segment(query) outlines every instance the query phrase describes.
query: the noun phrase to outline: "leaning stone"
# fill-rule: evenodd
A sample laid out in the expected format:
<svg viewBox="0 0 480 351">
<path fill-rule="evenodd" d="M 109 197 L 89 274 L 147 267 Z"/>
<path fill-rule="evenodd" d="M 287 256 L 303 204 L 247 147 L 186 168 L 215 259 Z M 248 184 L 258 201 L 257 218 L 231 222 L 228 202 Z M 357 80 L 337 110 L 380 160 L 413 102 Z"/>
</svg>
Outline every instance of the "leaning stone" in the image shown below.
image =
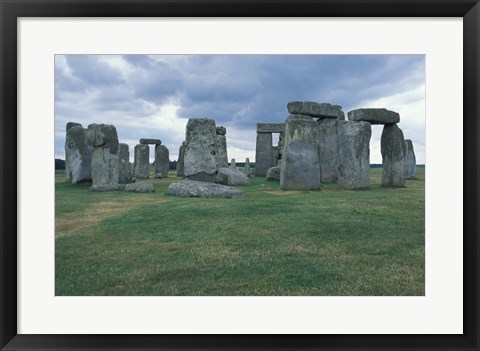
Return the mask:
<svg viewBox="0 0 480 351">
<path fill-rule="evenodd" d="M 169 151 L 167 147 L 163 145 L 156 145 L 155 148 L 155 159 L 154 163 L 155 169 L 155 174 L 157 175 L 161 175 L 162 179 L 168 177 L 169 168 L 170 166 L 169 155 Z"/>
<path fill-rule="evenodd" d="M 256 142 L 255 170 L 256 176 L 266 176 L 267 171 L 270 167 L 274 166 L 273 152 L 272 137 L 272 133 L 257 133 Z"/>
<path fill-rule="evenodd" d="M 240 171 L 236 169 L 226 168 L 219 168 L 217 176 L 217 183 L 219 183 L 225 185 L 251 185 L 250 181 L 246 175 Z"/>
<path fill-rule="evenodd" d="M 337 160 L 338 164 L 337 170 L 338 172 L 337 187 L 344 189 L 356 189 L 369 187 L 370 183 L 370 151 L 369 146 L 371 135 L 371 126 L 369 122 L 359 121 L 339 121 L 338 132 L 338 150 L 337 148 L 338 158 Z"/>
<path fill-rule="evenodd" d="M 245 196 L 245 194 L 242 190 L 227 186 L 213 183 L 202 182 L 200 181 L 184 180 L 184 181 L 172 183 L 167 187 L 166 194 L 171 195 L 183 197 L 193 197 L 216 198 L 241 198 Z"/>
<path fill-rule="evenodd" d="M 335 182 L 337 179 L 337 155 L 338 119 L 326 118 L 317 120 L 319 136 L 319 155 L 321 174 L 321 182 Z"/>
<path fill-rule="evenodd" d="M 153 139 L 145 138 L 141 138 L 139 141 L 140 145 L 141 144 L 149 145 L 147 144 L 159 145 L 161 144 L 161 140 L 159 139 Z"/>
<path fill-rule="evenodd" d="M 405 187 L 405 181 L 404 175 L 405 169 L 405 142 L 403 133 L 396 123 L 392 125 L 385 125 L 382 132 L 381 141 L 381 152 L 383 161 L 382 182 L 382 187 Z"/>
<path fill-rule="evenodd" d="M 92 181 L 91 160 L 92 162 L 93 147 L 88 143 L 87 132 L 80 124 L 69 122 L 70 126 L 67 125 L 67 129 L 65 147 L 66 160 L 65 167 L 66 167 L 65 172 L 68 180 L 73 184 L 77 184 Z"/>
<path fill-rule="evenodd" d="M 89 143 L 94 149 L 92 155 L 91 167 L 92 177 L 92 188 L 99 187 L 97 188 L 107 187 L 118 188 L 119 172 L 118 153 L 119 145 L 117 132 L 115 126 L 103 124 L 89 124 L 87 131 L 87 138 Z"/>
<path fill-rule="evenodd" d="M 400 122 L 400 115 L 396 112 L 388 110 L 384 108 L 361 108 L 348 112 L 348 119 L 352 121 L 364 121 L 368 122 L 372 124 L 394 124 Z"/>
<path fill-rule="evenodd" d="M 223 127 L 217 127 L 216 130 L 216 151 L 217 157 L 218 167 L 228 167 L 228 156 L 227 151 L 226 132 L 226 128 L 222 126 Z"/>
<path fill-rule="evenodd" d="M 280 179 L 281 167 L 277 166 L 273 167 L 271 167 L 267 172 L 267 176 L 266 174 L 267 180 L 274 180 L 279 181 Z"/>
<path fill-rule="evenodd" d="M 408 140 L 405 140 L 405 170 L 404 175 L 405 179 L 415 179 L 416 175 L 416 158 L 412 141 L 410 139 L 406 139 Z"/>
<path fill-rule="evenodd" d="M 119 178 L 118 182 L 124 184 L 133 182 L 133 176 L 132 165 L 129 160 L 129 148 L 128 144 L 120 143 L 118 152 L 119 172 Z"/>
<path fill-rule="evenodd" d="M 184 159 L 184 173 L 186 178 L 193 180 L 197 180 L 211 182 L 215 182 L 218 165 L 216 155 L 216 128 L 214 120 L 203 118 L 188 120 L 186 128 L 186 145 Z"/>
<path fill-rule="evenodd" d="M 177 168 L 176 173 L 178 177 L 184 177 L 184 161 L 185 147 L 185 142 L 182 142 L 182 144 L 179 149 L 179 154 L 177 162 Z"/>
<path fill-rule="evenodd" d="M 285 130 L 284 153 L 281 164 L 280 185 L 283 190 L 311 190 L 320 189 L 320 166 L 318 150 L 318 131 L 317 124 L 311 117 L 302 115 L 290 115 L 286 121 Z"/>
<path fill-rule="evenodd" d="M 329 103 L 321 103 L 305 101 L 303 102 L 296 101 L 294 102 L 290 102 L 286 105 L 290 114 L 297 114 L 306 115 L 314 117 L 329 118 L 333 118 L 344 119 L 344 114 L 340 105 L 333 105 Z"/>
<path fill-rule="evenodd" d="M 149 146 L 145 144 L 137 144 L 134 149 L 134 177 L 137 179 L 147 179 L 149 176 Z"/>
<path fill-rule="evenodd" d="M 154 192 L 154 187 L 152 183 L 142 182 L 138 183 L 134 183 L 128 184 L 125 186 L 125 191 L 132 192 L 138 192 L 143 193 Z"/>
</svg>

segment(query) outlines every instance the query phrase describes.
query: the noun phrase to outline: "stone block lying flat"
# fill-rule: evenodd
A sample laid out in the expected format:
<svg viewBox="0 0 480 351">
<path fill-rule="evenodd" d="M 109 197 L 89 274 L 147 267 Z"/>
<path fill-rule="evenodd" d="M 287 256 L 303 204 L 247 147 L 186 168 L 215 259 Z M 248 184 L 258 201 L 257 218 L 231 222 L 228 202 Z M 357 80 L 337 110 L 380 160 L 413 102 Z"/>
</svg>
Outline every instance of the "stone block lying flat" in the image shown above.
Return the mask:
<svg viewBox="0 0 480 351">
<path fill-rule="evenodd" d="M 283 133 L 285 128 L 285 124 L 283 123 L 257 123 L 257 133 Z"/>
<path fill-rule="evenodd" d="M 297 101 L 287 103 L 287 107 L 290 114 L 297 114 L 306 115 L 314 117 L 325 118 L 337 118 L 343 120 L 345 119 L 344 113 L 341 106 L 337 105 L 333 105 L 329 103 L 321 103 L 305 101 L 303 102 Z"/>
<path fill-rule="evenodd" d="M 368 122 L 372 124 L 394 124 L 400 122 L 400 117 L 399 113 L 382 108 L 361 108 L 348 112 L 348 119 L 352 121 L 364 121 Z"/>
<path fill-rule="evenodd" d="M 184 180 L 184 181 L 172 183 L 167 187 L 166 194 L 171 195 L 183 197 L 191 197 L 214 198 L 232 198 L 236 199 L 244 197 L 245 193 L 241 190 L 231 187 L 223 185 L 213 183 L 209 183 L 200 181 Z"/>
<path fill-rule="evenodd" d="M 125 185 L 125 191 L 130 192 L 139 192 L 141 193 L 154 192 L 154 187 L 152 183 L 144 182 L 140 182 L 142 183 L 133 183 Z"/>
<path fill-rule="evenodd" d="M 220 168 L 219 168 L 217 176 L 217 183 L 219 183 L 225 185 L 250 185 L 251 183 L 247 176 L 242 172 L 237 169 L 227 168 L 222 168 L 224 167 Z"/>
<path fill-rule="evenodd" d="M 142 144 L 149 145 L 147 144 L 159 145 L 161 144 L 161 140 L 159 139 L 155 139 L 141 138 L 139 141 L 140 144 Z"/>
</svg>

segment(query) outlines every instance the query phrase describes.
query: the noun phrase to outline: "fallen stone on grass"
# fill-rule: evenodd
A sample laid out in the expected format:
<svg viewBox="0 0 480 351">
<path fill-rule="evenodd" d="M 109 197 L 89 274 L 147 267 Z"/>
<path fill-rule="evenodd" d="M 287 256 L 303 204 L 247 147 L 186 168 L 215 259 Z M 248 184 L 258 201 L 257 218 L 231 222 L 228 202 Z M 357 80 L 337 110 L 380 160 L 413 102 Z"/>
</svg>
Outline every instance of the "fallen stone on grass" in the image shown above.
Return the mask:
<svg viewBox="0 0 480 351">
<path fill-rule="evenodd" d="M 124 184 L 105 184 L 103 185 L 93 185 L 91 186 L 90 191 L 95 192 L 101 192 L 116 191 L 120 191 L 124 190 L 125 186 Z"/>
<path fill-rule="evenodd" d="M 274 180 L 279 181 L 280 179 L 281 168 L 280 166 L 276 166 L 268 169 L 266 177 L 267 177 L 267 180 Z"/>
<path fill-rule="evenodd" d="M 185 180 L 184 181 L 172 183 L 167 187 L 166 194 L 171 195 L 183 197 L 192 197 L 215 198 L 233 198 L 235 199 L 242 198 L 246 195 L 242 190 L 236 189 L 232 187 L 227 186 L 218 184 L 199 181 Z"/>
<path fill-rule="evenodd" d="M 227 168 L 223 167 L 219 168 L 217 176 L 217 183 L 225 185 L 250 185 L 251 183 L 247 176 L 242 172 L 237 169 Z"/>
<path fill-rule="evenodd" d="M 154 192 L 154 187 L 152 183 L 144 182 L 140 182 L 142 183 L 135 183 L 127 184 L 125 187 L 125 191 L 132 192 L 138 192 L 143 193 Z"/>
</svg>

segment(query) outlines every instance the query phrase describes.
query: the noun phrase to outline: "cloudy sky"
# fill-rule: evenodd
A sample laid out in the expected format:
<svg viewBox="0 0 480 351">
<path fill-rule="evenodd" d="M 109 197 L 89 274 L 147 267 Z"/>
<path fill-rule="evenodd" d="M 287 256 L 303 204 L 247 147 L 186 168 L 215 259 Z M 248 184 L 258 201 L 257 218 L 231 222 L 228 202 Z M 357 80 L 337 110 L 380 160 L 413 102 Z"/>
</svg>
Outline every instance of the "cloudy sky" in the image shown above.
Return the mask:
<svg viewBox="0 0 480 351">
<path fill-rule="evenodd" d="M 255 153 L 256 123 L 283 122 L 288 115 L 287 106 L 288 101 L 306 101 L 327 102 L 343 106 L 344 112 L 363 107 L 383 107 L 400 113 L 400 126 L 406 139 L 412 139 L 419 165 L 425 163 L 425 59 L 422 55 L 163 55 L 55 55 L 55 157 L 64 159 L 65 126 L 68 121 L 81 123 L 85 127 L 92 123 L 115 124 L 121 142 L 129 144 L 131 161 L 133 161 L 133 148 L 140 138 L 158 138 L 170 150 L 170 160 L 177 160 L 179 147 L 185 136 L 185 128 L 188 118 L 211 118 L 227 129 L 228 156 L 242 162 L 247 157 L 254 161 Z M 371 163 L 381 163 L 380 144 L 382 126 L 372 126 Z M 149 153 L 153 162 L 153 147 Z"/>
</svg>

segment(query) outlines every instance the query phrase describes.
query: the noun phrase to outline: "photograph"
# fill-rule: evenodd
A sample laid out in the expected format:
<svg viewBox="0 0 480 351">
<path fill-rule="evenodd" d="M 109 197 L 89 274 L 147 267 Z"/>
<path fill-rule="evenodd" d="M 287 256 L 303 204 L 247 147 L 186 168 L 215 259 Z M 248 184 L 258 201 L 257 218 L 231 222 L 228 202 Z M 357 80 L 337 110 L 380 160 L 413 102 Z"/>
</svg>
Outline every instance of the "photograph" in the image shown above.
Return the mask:
<svg viewBox="0 0 480 351">
<path fill-rule="evenodd" d="M 54 54 L 54 59 L 55 257 L 55 296 L 425 296 L 425 282 L 426 62 L 424 54 L 191 54 Z"/>
</svg>

